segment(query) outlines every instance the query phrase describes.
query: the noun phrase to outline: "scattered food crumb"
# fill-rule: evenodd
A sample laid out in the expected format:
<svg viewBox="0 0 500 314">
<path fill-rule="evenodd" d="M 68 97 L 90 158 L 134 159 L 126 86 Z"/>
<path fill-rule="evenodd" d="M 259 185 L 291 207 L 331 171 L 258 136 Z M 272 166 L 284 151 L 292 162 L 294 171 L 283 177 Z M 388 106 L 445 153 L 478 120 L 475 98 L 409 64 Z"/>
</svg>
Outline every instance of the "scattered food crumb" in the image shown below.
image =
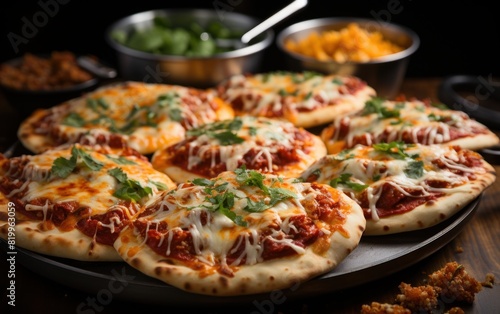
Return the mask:
<svg viewBox="0 0 500 314">
<path fill-rule="evenodd" d="M 429 275 L 429 279 L 428 284 L 442 289 L 441 295 L 449 299 L 461 302 L 473 303 L 475 296 L 482 288 L 481 283 L 467 273 L 464 267 L 456 262 L 451 262 L 446 264 L 443 268 Z"/>
<path fill-rule="evenodd" d="M 495 280 L 495 278 L 493 273 L 488 273 L 486 276 L 485 281 L 480 283 L 482 286 L 490 288 L 494 288 L 493 287 Z"/>
<path fill-rule="evenodd" d="M 369 305 L 363 305 L 361 310 L 361 314 L 411 314 L 411 311 L 398 304 L 393 304 L 383 303 L 373 302 Z"/>
<path fill-rule="evenodd" d="M 394 304 L 373 302 L 369 305 L 362 305 L 361 314 L 387 314 L 385 313 L 398 314 L 425 313 L 433 313 L 439 306 L 440 301 L 448 299 L 447 306 L 452 306 L 454 302 L 467 303 L 472 304 L 476 295 L 482 288 L 482 286 L 492 287 L 494 282 L 494 278 L 493 274 L 487 274 L 485 282 L 481 283 L 467 273 L 464 267 L 456 262 L 447 262 L 444 267 L 427 276 L 426 284 L 414 287 L 408 283 L 402 282 L 399 287 L 401 293 L 396 296 Z M 462 308 L 455 306 L 449 309 L 445 314 L 463 314 L 464 312 Z"/>
<path fill-rule="evenodd" d="M 396 301 L 402 306 L 409 309 L 413 312 L 429 312 L 438 305 L 438 298 L 441 288 L 436 288 L 430 285 L 421 286 L 413 287 L 409 284 L 402 282 L 399 286 L 401 293 L 396 296 Z"/>
<path fill-rule="evenodd" d="M 463 251 L 463 247 L 462 247 L 458 245 L 457 244 L 455 251 L 457 253 L 463 253 L 464 249 Z"/>
</svg>

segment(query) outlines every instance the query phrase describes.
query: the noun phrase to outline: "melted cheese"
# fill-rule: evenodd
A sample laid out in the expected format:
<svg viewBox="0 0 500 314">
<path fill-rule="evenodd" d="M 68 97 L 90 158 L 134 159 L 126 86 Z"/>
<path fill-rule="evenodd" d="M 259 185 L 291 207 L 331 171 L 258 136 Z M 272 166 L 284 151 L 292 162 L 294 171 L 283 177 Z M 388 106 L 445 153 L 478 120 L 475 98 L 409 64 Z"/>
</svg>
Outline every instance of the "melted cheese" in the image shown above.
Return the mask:
<svg viewBox="0 0 500 314">
<path fill-rule="evenodd" d="M 336 185 L 338 189 L 357 200 L 361 193 L 365 193 L 368 201 L 368 210 L 373 220 L 379 219 L 376 205 L 381 195 L 383 185 L 388 183 L 403 194 L 409 197 L 425 197 L 437 192 L 446 194 L 466 192 L 468 188 L 464 185 L 469 181 L 467 176 L 451 172 L 449 168 L 472 174 L 484 173 L 486 170 L 482 167 L 471 167 L 465 166 L 458 153 L 453 148 L 436 145 L 429 146 L 416 144 L 404 151 L 409 156 L 419 156 L 414 158 L 395 159 L 385 153 L 376 151 L 373 147 L 357 145 L 348 153 L 354 157 L 346 158 L 341 154 L 334 154 L 323 157 L 314 163 L 301 177 L 306 179 L 314 173 L 321 173 L 316 181 L 322 183 L 328 183 L 333 179 L 338 178 L 343 174 L 351 174 L 349 180 L 354 183 L 368 185 L 364 192 L 357 192 L 344 184 Z M 412 161 L 423 161 L 423 172 L 422 176 L 415 178 L 409 176 L 405 171 Z M 429 186 L 428 181 L 448 182 L 453 188 L 437 188 Z M 447 167 L 439 168 L 435 161 L 439 161 Z M 417 196 L 411 194 L 406 191 L 419 191 Z"/>
<path fill-rule="evenodd" d="M 466 134 L 474 134 L 476 129 L 480 126 L 477 122 L 471 119 L 464 113 L 456 111 L 427 106 L 422 101 L 405 101 L 407 102 L 385 100 L 381 105 L 388 110 L 399 110 L 399 117 L 387 118 L 381 118 L 375 113 L 364 115 L 362 111 L 349 117 L 342 117 L 333 121 L 328 128 L 336 131 L 324 131 L 322 136 L 324 140 L 333 143 L 340 140 L 338 131 L 340 128 L 341 123 L 348 125 L 348 132 L 344 140 L 346 149 L 355 146 L 354 140 L 358 137 L 365 137 L 366 145 L 370 145 L 381 142 L 380 138 L 384 133 L 386 138 L 382 142 L 402 141 L 403 136 L 408 137 L 411 142 L 429 145 L 448 143 L 451 140 L 450 129 L 457 129 Z M 419 139 L 418 134 L 421 134 Z"/>
<path fill-rule="evenodd" d="M 251 163 L 261 158 L 265 158 L 267 166 L 261 171 L 271 171 L 275 170 L 273 163 L 273 154 L 277 153 L 279 147 L 285 147 L 286 149 L 295 150 L 304 161 L 309 163 L 313 161 L 312 157 L 296 146 L 294 134 L 298 130 L 289 122 L 246 116 L 238 118 L 242 120 L 242 126 L 240 130 L 236 131 L 236 135 L 244 140 L 242 142 L 229 145 L 221 145 L 218 139 L 205 134 L 200 135 L 189 142 L 188 171 L 207 160 L 210 160 L 210 167 L 215 167 L 218 162 L 225 164 L 226 170 L 231 171 L 235 170 L 238 166 L 244 155 L 252 149 L 258 151 Z M 209 128 L 215 124 L 207 124 L 206 127 Z M 218 152 L 220 161 L 215 157 Z"/>
<path fill-rule="evenodd" d="M 140 201 L 144 204 L 150 198 L 155 198 L 160 192 L 155 184 L 157 182 L 165 185 L 169 188 L 173 188 L 174 184 L 166 175 L 153 169 L 149 163 L 133 156 L 125 157 L 134 164 L 120 164 L 115 161 L 119 156 L 114 154 L 103 154 L 79 145 L 76 146 L 88 153 L 93 160 L 103 165 L 100 170 L 93 170 L 84 165 L 80 157 L 78 159 L 76 168 L 64 179 L 50 174 L 51 166 L 57 158 L 70 159 L 72 147 L 63 147 L 58 149 L 50 150 L 38 155 L 29 156 L 29 161 L 17 180 L 23 182 L 20 187 L 11 191 L 7 197 L 15 197 L 22 194 L 21 200 L 27 203 L 26 211 L 42 210 L 46 220 L 48 208 L 54 204 L 75 201 L 81 206 L 88 206 L 92 211 L 92 215 L 98 215 L 113 210 L 120 209 L 120 199 L 113 195 L 119 186 L 117 179 L 110 175 L 108 171 L 119 166 L 129 179 L 137 181 L 141 186 L 151 188 L 153 194 Z M 46 199 L 51 205 L 47 203 L 43 206 L 29 205 L 34 199 Z M 115 219 L 103 226 L 112 229 L 120 222 Z M 138 212 L 140 204 L 129 207 L 132 212 Z"/>
<path fill-rule="evenodd" d="M 133 148 L 144 154 L 151 153 L 163 146 L 179 141 L 184 138 L 186 128 L 195 127 L 224 118 L 231 118 L 232 114 L 219 115 L 225 111 L 217 111 L 215 103 L 219 100 L 211 93 L 175 85 L 155 84 L 146 84 L 134 82 L 127 82 L 120 85 L 101 88 L 81 98 L 75 99 L 62 106 L 51 109 L 52 119 L 57 122 L 58 133 L 65 136 L 66 143 L 75 143 L 82 135 L 91 145 L 99 135 L 108 143 L 111 135 L 116 134 L 121 137 Z M 62 122 L 68 114 L 78 115 L 86 122 L 81 126 L 67 125 Z M 129 127 L 132 120 L 141 121 L 140 125 L 132 126 L 128 132 L 120 132 L 116 130 Z M 89 101 L 102 101 L 104 105 L 89 105 Z M 170 94 L 170 100 L 162 101 L 158 98 Z"/>
<path fill-rule="evenodd" d="M 252 76 L 237 75 L 230 78 L 227 82 L 228 87 L 223 97 L 230 103 L 240 98 L 243 103 L 241 113 L 259 116 L 264 114 L 269 111 L 280 112 L 285 105 L 289 111 L 295 112 L 303 109 L 310 110 L 340 101 L 345 100 L 355 100 L 355 96 L 348 93 L 342 93 L 341 90 L 345 84 L 346 77 L 331 75 L 317 75 L 306 78 L 303 73 L 278 73 L 256 74 Z"/>
<path fill-rule="evenodd" d="M 212 204 L 207 201 L 206 187 L 202 186 L 180 184 L 176 189 L 165 195 L 151 206 L 158 208 L 153 214 L 140 218 L 149 221 L 163 221 L 171 229 L 162 236 L 161 244 L 167 241 L 166 256 L 170 253 L 172 234 L 176 229 L 189 230 L 193 240 L 194 249 L 197 254 L 193 257 L 209 265 L 221 264 L 226 266 L 228 254 L 235 254 L 234 248 L 244 248 L 232 265 L 238 265 L 244 260 L 246 264 L 254 264 L 262 261 L 263 249 L 261 239 L 261 229 L 271 230 L 270 225 L 278 227 L 265 237 L 267 241 L 273 241 L 288 246 L 300 254 L 306 252 L 304 248 L 296 245 L 286 237 L 286 233 L 297 228 L 290 221 L 291 217 L 298 215 L 308 215 L 300 202 L 315 197 L 320 193 L 310 187 L 310 183 L 301 183 L 291 179 L 286 179 L 278 181 L 276 176 L 268 174 L 264 182 L 268 187 L 272 181 L 274 187 L 280 187 L 294 193 L 297 197 L 280 202 L 274 206 L 261 212 L 247 212 L 245 208 L 249 198 L 255 201 L 266 200 L 266 196 L 255 186 L 240 185 L 237 181 L 234 172 L 227 171 L 220 174 L 214 181 L 229 184 L 226 191 L 234 194 L 234 205 L 230 210 L 246 222 L 247 226 L 238 225 L 218 210 L 214 211 L 208 209 Z M 203 223 L 205 218 L 208 223 Z"/>
</svg>

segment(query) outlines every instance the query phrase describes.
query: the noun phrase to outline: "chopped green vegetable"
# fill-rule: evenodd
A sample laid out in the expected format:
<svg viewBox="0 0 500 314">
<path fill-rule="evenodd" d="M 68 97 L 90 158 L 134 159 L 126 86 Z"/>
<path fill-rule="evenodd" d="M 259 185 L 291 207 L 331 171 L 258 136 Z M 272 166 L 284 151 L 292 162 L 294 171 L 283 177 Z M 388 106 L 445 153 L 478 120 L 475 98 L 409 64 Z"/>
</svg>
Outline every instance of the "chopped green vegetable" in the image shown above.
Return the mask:
<svg viewBox="0 0 500 314">
<path fill-rule="evenodd" d="M 243 32 L 231 30 L 219 21 L 212 21 L 205 25 L 201 25 L 197 20 L 187 21 L 182 25 L 174 25 L 167 17 L 155 17 L 152 26 L 148 28 L 134 29 L 129 32 L 120 31 L 116 31 L 111 34 L 112 38 L 118 42 L 130 48 L 146 52 L 158 54 L 199 57 L 205 57 L 235 49 L 235 47 L 219 47 L 216 43 L 218 38 L 223 39 L 231 38 L 236 39 L 240 38 Z M 203 34 L 208 34 L 205 36 L 200 36 Z"/>
</svg>

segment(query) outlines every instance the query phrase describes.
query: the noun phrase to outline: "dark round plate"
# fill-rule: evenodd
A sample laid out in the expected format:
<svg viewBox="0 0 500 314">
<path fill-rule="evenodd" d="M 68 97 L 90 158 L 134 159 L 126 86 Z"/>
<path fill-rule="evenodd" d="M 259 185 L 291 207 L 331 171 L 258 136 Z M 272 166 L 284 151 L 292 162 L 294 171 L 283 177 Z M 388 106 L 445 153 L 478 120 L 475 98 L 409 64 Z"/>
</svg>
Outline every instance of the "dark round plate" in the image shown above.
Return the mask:
<svg viewBox="0 0 500 314">
<path fill-rule="evenodd" d="M 321 295 L 356 286 L 387 276 L 412 265 L 431 255 L 455 238 L 472 217 L 480 202 L 481 195 L 449 219 L 435 226 L 422 230 L 393 235 L 363 237 L 358 247 L 332 271 L 309 281 L 280 292 L 289 297 L 297 298 Z M 226 305 L 235 305 L 269 298 L 269 294 L 249 295 L 234 297 L 216 297 L 188 293 L 141 273 L 124 262 L 84 262 L 42 255 L 25 249 L 17 248 L 17 260 L 26 267 L 38 274 L 66 286 L 95 295 L 103 291 L 120 288 L 120 292 L 115 296 L 124 300 L 148 304 L 179 306 L 194 305 L 216 305 L 222 302 Z M 5 241 L 0 241 L 3 248 L 7 250 Z"/>
</svg>

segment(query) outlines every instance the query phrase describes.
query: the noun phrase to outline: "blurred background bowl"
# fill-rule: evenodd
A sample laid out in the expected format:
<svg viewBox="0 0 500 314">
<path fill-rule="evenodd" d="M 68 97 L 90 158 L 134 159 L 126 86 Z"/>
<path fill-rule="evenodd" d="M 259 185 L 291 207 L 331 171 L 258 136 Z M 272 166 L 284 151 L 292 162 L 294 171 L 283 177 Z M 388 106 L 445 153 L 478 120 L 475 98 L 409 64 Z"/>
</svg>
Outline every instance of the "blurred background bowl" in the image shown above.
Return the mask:
<svg viewBox="0 0 500 314">
<path fill-rule="evenodd" d="M 111 25 L 106 31 L 105 39 L 116 53 L 119 75 L 122 79 L 155 83 L 176 84 L 201 88 L 212 87 L 230 76 L 250 72 L 259 71 L 264 51 L 274 42 L 274 33 L 271 29 L 255 38 L 245 47 L 208 56 L 189 56 L 144 52 L 125 45 L 118 41 L 116 35 L 121 33 L 126 35 L 137 30 L 144 30 L 152 27 L 156 18 L 160 17 L 165 19 L 174 27 L 189 28 L 194 21 L 203 27 L 212 22 L 218 21 L 231 30 L 242 34 L 261 22 L 252 17 L 238 13 L 208 9 L 167 9 L 146 11 L 122 18 Z"/>
<path fill-rule="evenodd" d="M 288 26 L 277 35 L 277 46 L 286 56 L 286 65 L 290 70 L 297 71 L 308 70 L 328 74 L 353 75 L 365 80 L 370 86 L 374 88 L 380 97 L 393 98 L 397 95 L 405 75 L 410 56 L 418 49 L 420 42 L 418 35 L 408 28 L 395 24 L 370 19 L 345 17 L 336 18 L 322 18 L 304 21 Z M 346 28 L 350 23 L 356 23 L 362 28 L 372 32 L 378 32 L 382 34 L 384 39 L 403 48 L 400 52 L 394 53 L 364 62 L 346 61 L 348 62 L 323 61 L 288 50 L 285 44 L 288 40 L 301 41 L 315 32 L 320 33 L 331 30 L 338 31 Z"/>
<path fill-rule="evenodd" d="M 78 66 L 75 59 L 70 61 L 72 67 L 78 68 L 78 74 L 74 73 L 75 69 L 70 70 L 67 62 L 63 65 L 59 64 L 58 66 L 52 68 L 53 64 L 49 65 L 45 64 L 35 71 L 35 69 L 38 65 L 32 63 L 42 60 L 44 62 L 50 60 L 51 53 L 43 54 L 32 54 L 30 53 L 1 63 L 1 75 L 3 76 L 0 85 L 0 90 L 7 101 L 14 111 L 18 113 L 19 118 L 23 119 L 37 109 L 42 109 L 51 107 L 80 96 L 95 89 L 98 85 L 100 81 L 96 76 Z M 29 70 L 24 69 L 19 74 L 16 70 L 24 67 L 29 67 Z M 57 75 L 57 80 L 61 85 L 55 84 L 54 80 Z M 31 80 L 36 80 L 36 82 L 31 84 L 26 83 Z M 53 87 L 46 80 L 52 80 Z M 64 53 L 70 53 L 71 57 L 75 57 L 72 53 L 66 52 Z M 25 57 L 32 61 L 26 61 Z M 82 75 L 77 79 L 76 75 Z"/>
</svg>

